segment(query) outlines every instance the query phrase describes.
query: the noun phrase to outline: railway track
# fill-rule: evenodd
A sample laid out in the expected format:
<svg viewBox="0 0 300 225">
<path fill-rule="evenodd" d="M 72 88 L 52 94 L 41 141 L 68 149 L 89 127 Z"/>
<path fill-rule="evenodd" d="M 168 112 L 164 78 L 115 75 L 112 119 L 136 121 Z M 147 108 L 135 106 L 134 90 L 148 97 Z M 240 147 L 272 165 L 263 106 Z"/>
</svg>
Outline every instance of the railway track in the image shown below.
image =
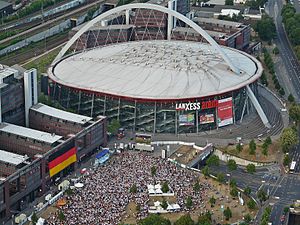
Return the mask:
<svg viewBox="0 0 300 225">
<path fill-rule="evenodd" d="M 43 31 L 43 30 L 47 29 L 55 24 L 65 20 L 68 18 L 71 18 L 81 13 L 85 12 L 96 5 L 100 3 L 102 3 L 106 0 L 98 0 L 93 2 L 92 2 L 89 4 L 83 6 L 67 13 L 50 20 L 47 21 L 22 32 L 15 35 L 9 37 L 0 41 L 0 44 L 3 44 L 13 40 L 16 38 L 19 38 L 23 36 L 30 36 Z"/>
<path fill-rule="evenodd" d="M 64 43 L 68 40 L 68 34 L 67 32 L 64 34 L 60 34 L 49 38 L 44 41 L 38 42 L 34 44 L 37 44 L 31 47 L 29 46 L 23 49 L 18 50 L 13 53 L 6 56 L 0 58 L 1 63 L 5 64 L 6 65 L 11 66 L 15 64 L 23 64 L 28 61 L 32 58 L 36 57 Z"/>
</svg>

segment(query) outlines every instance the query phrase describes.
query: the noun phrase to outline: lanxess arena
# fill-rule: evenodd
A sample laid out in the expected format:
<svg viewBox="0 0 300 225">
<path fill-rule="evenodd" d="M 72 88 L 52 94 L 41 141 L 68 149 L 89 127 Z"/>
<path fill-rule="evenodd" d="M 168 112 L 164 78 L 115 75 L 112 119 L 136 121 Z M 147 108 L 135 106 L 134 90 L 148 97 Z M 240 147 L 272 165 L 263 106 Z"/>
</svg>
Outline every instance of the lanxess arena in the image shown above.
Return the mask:
<svg viewBox="0 0 300 225">
<path fill-rule="evenodd" d="M 267 127 L 268 121 L 255 96 L 257 92 L 256 80 L 262 75 L 262 67 L 259 61 L 244 52 L 230 48 L 218 46 L 214 40 L 197 25 L 179 13 L 157 5 L 145 4 L 129 4 L 111 10 L 100 15 L 81 28 L 78 32 L 61 51 L 48 70 L 48 75 L 52 82 L 49 95 L 57 100 L 66 108 L 70 108 L 82 114 L 90 116 L 104 115 L 111 119 L 119 119 L 122 126 L 138 131 L 175 133 L 196 132 L 232 124 L 241 119 L 242 114 L 246 114 L 249 109 L 246 105 L 249 98 L 256 110 Z M 125 26 L 130 24 L 130 12 L 138 9 L 159 11 L 168 16 L 168 30 L 173 26 L 169 24 L 170 18 L 176 18 L 184 22 L 199 33 L 209 43 L 187 41 L 174 39 L 171 32 L 166 31 L 166 40 L 159 39 L 147 40 L 136 40 L 137 35 L 135 32 L 135 40 L 125 42 L 111 43 L 64 56 L 68 49 L 78 41 L 79 37 L 100 21 L 116 13 L 121 13 L 125 11 Z"/>
</svg>

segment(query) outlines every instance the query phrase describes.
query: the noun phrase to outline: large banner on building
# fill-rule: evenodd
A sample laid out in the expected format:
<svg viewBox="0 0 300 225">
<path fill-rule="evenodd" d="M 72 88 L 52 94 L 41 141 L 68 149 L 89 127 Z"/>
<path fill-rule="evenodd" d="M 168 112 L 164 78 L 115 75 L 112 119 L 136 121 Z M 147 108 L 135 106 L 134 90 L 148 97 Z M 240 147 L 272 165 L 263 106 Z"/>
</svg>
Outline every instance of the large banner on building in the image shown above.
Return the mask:
<svg viewBox="0 0 300 225">
<path fill-rule="evenodd" d="M 194 114 L 182 114 L 184 115 L 179 115 L 179 125 L 182 126 L 193 126 L 195 123 L 195 119 Z"/>
<path fill-rule="evenodd" d="M 77 161 L 76 152 L 76 147 L 72 147 L 72 148 L 68 150 L 62 154 L 56 157 L 56 158 L 49 162 L 49 169 L 50 177 L 51 177 L 58 173 L 73 163 Z"/>
<path fill-rule="evenodd" d="M 203 124 L 214 123 L 215 119 L 214 118 L 214 114 L 202 114 L 204 115 L 200 115 L 199 118 L 200 124 Z"/>
<path fill-rule="evenodd" d="M 232 102 L 232 97 L 229 97 L 229 98 L 218 100 L 218 105 L 217 112 L 218 120 L 217 118 L 218 127 L 220 127 L 228 125 L 233 123 L 233 119 Z"/>
</svg>

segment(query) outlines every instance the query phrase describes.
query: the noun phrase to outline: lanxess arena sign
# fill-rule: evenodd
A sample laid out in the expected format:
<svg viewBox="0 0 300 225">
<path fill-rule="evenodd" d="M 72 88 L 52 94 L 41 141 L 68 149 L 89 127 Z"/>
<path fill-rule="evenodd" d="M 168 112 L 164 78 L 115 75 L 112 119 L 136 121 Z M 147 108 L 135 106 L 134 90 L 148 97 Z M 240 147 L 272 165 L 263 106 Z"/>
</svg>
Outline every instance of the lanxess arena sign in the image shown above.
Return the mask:
<svg viewBox="0 0 300 225">
<path fill-rule="evenodd" d="M 212 100 L 210 101 L 196 102 L 180 103 L 176 103 L 176 107 L 175 105 L 177 111 L 188 111 L 199 110 L 203 109 L 214 108 L 218 107 L 218 100 Z"/>
</svg>

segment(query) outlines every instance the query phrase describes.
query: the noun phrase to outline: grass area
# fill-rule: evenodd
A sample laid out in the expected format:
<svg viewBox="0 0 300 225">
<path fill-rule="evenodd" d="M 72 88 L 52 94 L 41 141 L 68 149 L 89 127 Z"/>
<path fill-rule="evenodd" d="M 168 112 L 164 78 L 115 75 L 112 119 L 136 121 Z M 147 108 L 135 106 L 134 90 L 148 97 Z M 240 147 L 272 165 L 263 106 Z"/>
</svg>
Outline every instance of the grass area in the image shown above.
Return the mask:
<svg viewBox="0 0 300 225">
<path fill-rule="evenodd" d="M 35 60 L 25 64 L 24 66 L 26 69 L 35 68 L 37 69 L 39 75 L 40 74 L 45 73 L 52 62 L 59 52 L 61 50 L 58 48 L 39 58 Z"/>
<path fill-rule="evenodd" d="M 228 193 L 230 192 L 228 184 L 221 184 L 215 180 L 211 178 L 205 179 L 201 173 L 199 176 L 199 181 L 200 183 L 205 181 L 211 185 L 211 189 L 207 190 L 206 195 L 203 195 L 203 201 L 206 207 L 196 207 L 196 209 L 189 212 L 192 218 L 195 222 L 198 220 L 198 216 L 202 214 L 208 209 L 212 214 L 212 219 L 216 222 L 222 222 L 223 217 L 222 213 L 220 209 L 222 205 L 231 209 L 233 217 L 228 221 L 225 222 L 229 224 L 241 220 L 244 215 L 250 214 L 253 219 L 258 210 L 257 207 L 253 210 L 250 210 L 247 206 L 247 204 L 243 205 L 244 206 L 240 205 L 237 197 L 233 197 Z M 126 209 L 126 214 L 121 221 L 126 224 L 137 224 L 136 213 L 137 213 L 136 206 L 135 202 L 130 202 Z M 173 213 L 167 213 L 161 214 L 161 216 L 168 219 L 173 223 L 187 212 L 175 212 Z M 153 202 L 157 200 L 162 201 L 163 197 L 157 197 L 152 199 L 148 205 L 153 205 Z M 209 200 L 212 196 L 216 199 L 216 203 L 212 206 L 209 202 Z M 243 198 L 246 204 L 250 199 L 243 194 Z M 171 202 L 176 202 L 176 195 L 172 198 Z"/>
<path fill-rule="evenodd" d="M 263 148 L 262 149 L 263 142 L 256 143 L 256 147 L 255 154 L 253 155 L 249 154 L 250 150 L 249 149 L 249 145 L 243 145 L 243 148 L 241 152 L 237 150 L 235 145 L 231 145 L 221 148 L 217 148 L 220 150 L 231 155 L 233 155 L 243 159 L 246 159 L 251 161 L 260 162 L 273 162 L 277 160 L 278 154 L 280 154 L 280 145 L 279 141 L 273 141 L 273 142 L 268 148 L 268 154 L 266 155 L 265 156 L 262 152 Z"/>
</svg>

